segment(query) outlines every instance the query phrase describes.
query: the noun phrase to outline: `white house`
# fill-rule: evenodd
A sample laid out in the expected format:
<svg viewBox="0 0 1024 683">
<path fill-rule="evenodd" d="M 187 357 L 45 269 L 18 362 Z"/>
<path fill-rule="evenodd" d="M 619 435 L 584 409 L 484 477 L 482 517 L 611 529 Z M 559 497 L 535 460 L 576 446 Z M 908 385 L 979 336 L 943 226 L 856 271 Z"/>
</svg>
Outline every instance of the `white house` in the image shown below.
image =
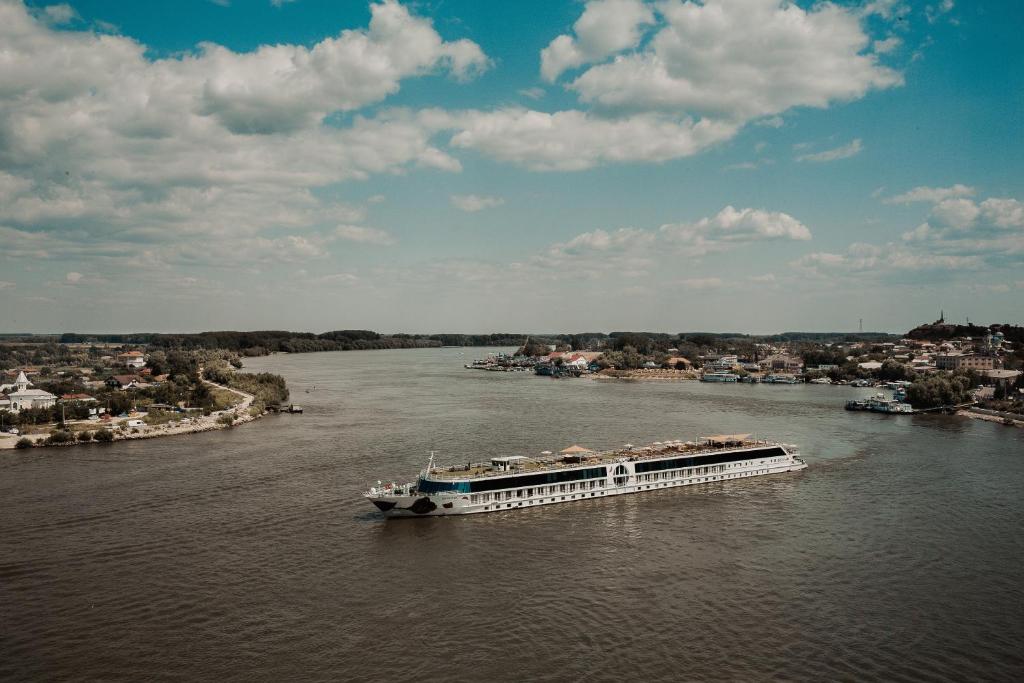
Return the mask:
<svg viewBox="0 0 1024 683">
<path fill-rule="evenodd" d="M 138 369 L 143 367 L 147 364 L 145 358 L 142 352 L 136 351 L 131 351 L 117 355 L 117 361 L 129 368 Z"/>
<path fill-rule="evenodd" d="M 53 406 L 57 400 L 56 396 L 43 390 L 35 389 L 30 389 L 31 384 L 22 370 L 17 377 L 13 385 L 6 385 L 15 389 L 6 396 L 9 403 L 8 411 L 15 412 L 25 409 L 38 408 L 45 408 Z"/>
</svg>

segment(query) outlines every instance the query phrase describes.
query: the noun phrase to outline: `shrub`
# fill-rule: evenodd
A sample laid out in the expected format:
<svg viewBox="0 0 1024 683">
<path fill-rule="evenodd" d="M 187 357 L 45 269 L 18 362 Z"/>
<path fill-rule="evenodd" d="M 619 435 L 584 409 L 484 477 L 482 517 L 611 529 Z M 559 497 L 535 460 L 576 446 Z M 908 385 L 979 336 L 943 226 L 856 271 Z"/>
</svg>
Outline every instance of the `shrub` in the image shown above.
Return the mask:
<svg viewBox="0 0 1024 683">
<path fill-rule="evenodd" d="M 217 418 L 217 422 L 218 422 L 227 426 L 232 426 L 234 423 L 234 416 L 230 414 L 225 414 Z"/>
<path fill-rule="evenodd" d="M 14 448 L 21 449 L 25 449 L 33 447 L 33 441 L 25 437 L 23 437 L 17 441 Z"/>
<path fill-rule="evenodd" d="M 47 437 L 46 442 L 48 444 L 60 444 L 72 442 L 74 441 L 74 437 L 71 432 L 59 430 L 55 430 Z"/>
<path fill-rule="evenodd" d="M 92 432 L 88 431 L 83 431 L 78 433 L 77 437 L 78 441 L 83 442 L 88 442 L 92 440 L 93 436 Z"/>
<path fill-rule="evenodd" d="M 106 442 L 108 443 L 114 441 L 114 436 L 112 432 L 105 428 L 101 428 L 95 432 L 94 437 L 97 442 Z"/>
</svg>

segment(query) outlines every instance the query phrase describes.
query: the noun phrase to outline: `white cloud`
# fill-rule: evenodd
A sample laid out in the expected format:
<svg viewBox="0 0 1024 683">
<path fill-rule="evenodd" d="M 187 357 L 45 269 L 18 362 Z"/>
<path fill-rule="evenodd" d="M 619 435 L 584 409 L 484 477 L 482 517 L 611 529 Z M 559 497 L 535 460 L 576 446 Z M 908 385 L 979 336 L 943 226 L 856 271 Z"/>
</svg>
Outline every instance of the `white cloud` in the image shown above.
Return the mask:
<svg viewBox="0 0 1024 683">
<path fill-rule="evenodd" d="M 794 3 L 777 0 L 711 0 L 701 3 L 667 0 L 657 5 L 662 22 L 647 46 L 631 43 L 640 50 L 616 57 L 612 62 L 591 67 L 569 85 L 586 101 L 613 108 L 682 110 L 742 122 L 778 114 L 797 106 L 826 107 L 833 102 L 854 100 L 864 96 L 869 90 L 888 88 L 902 83 L 900 74 L 879 64 L 875 55 L 864 51 L 871 42 L 856 11 L 825 2 L 806 11 Z"/>
<path fill-rule="evenodd" d="M 717 277 L 706 277 L 704 278 L 689 278 L 677 281 L 675 284 L 685 290 L 700 291 L 718 289 L 722 287 L 724 283 L 722 279 Z"/>
<path fill-rule="evenodd" d="M 65 277 L 66 282 L 72 284 L 78 284 L 82 280 L 84 276 L 80 273 L 76 272 L 68 272 Z"/>
<path fill-rule="evenodd" d="M 989 198 L 979 203 L 971 199 L 961 197 L 942 200 L 933 206 L 926 222 L 903 234 L 904 241 L 942 243 L 947 249 L 957 245 L 964 246 L 964 240 L 973 240 L 970 244 L 972 249 L 982 249 L 988 244 L 988 251 L 998 251 L 1004 249 L 1012 242 L 1018 242 L 1024 247 L 1024 202 L 1011 198 Z"/>
<path fill-rule="evenodd" d="M 1024 228 L 1024 203 L 1018 200 L 1010 198 L 991 198 L 983 201 L 980 206 L 982 217 L 998 228 Z"/>
<path fill-rule="evenodd" d="M 931 210 L 931 221 L 936 223 L 940 227 L 949 227 L 957 229 L 961 229 L 971 226 L 981 213 L 980 208 L 970 199 L 958 198 L 960 199 L 947 199 L 940 202 Z"/>
<path fill-rule="evenodd" d="M 54 25 L 62 25 L 70 23 L 80 18 L 79 14 L 73 7 L 65 3 L 60 4 L 49 5 L 42 8 L 42 15 L 47 22 Z"/>
<path fill-rule="evenodd" d="M 964 186 L 949 188 L 916 188 L 904 196 L 893 198 L 898 203 L 939 200 L 932 208 L 926 221 L 902 234 L 903 244 L 887 244 L 883 246 L 860 244 L 851 245 L 846 254 L 813 253 L 797 260 L 792 265 L 810 274 L 845 273 L 870 274 L 892 279 L 907 278 L 909 273 L 936 281 L 952 277 L 958 272 L 1024 267 L 1024 202 L 1011 198 L 990 198 L 980 202 L 957 195 L 973 194 L 973 190 Z"/>
<path fill-rule="evenodd" d="M 318 282 L 325 284 L 353 284 L 359 281 L 359 277 L 351 273 L 336 273 L 319 278 Z"/>
<path fill-rule="evenodd" d="M 860 243 L 854 243 L 848 247 L 846 253 L 816 252 L 805 255 L 791 262 L 792 267 L 806 274 L 824 277 L 831 275 L 855 275 L 862 277 L 872 274 L 882 277 L 905 277 L 908 272 L 918 274 L 939 274 L 953 270 L 977 270 L 983 266 L 982 260 L 975 256 L 947 255 L 916 252 L 894 244 L 882 246 Z"/>
<path fill-rule="evenodd" d="M 457 124 L 461 129 L 450 139 L 453 146 L 478 150 L 492 157 L 536 170 L 582 170 L 607 162 L 658 162 L 692 155 L 715 143 L 732 137 L 737 129 L 733 124 L 707 119 L 696 122 L 689 120 L 678 121 L 654 114 L 642 114 L 620 119 L 605 119 L 575 110 L 550 113 L 515 108 L 484 112 L 466 112 L 457 118 Z"/>
<path fill-rule="evenodd" d="M 378 204 L 382 203 L 386 200 L 386 196 L 382 194 L 375 194 L 367 198 L 366 201 L 369 204 Z"/>
<path fill-rule="evenodd" d="M 371 5 L 371 19 L 368 30 L 346 30 L 336 38 L 327 38 L 309 48 L 298 45 L 263 46 L 249 53 L 237 53 L 218 45 L 203 44 L 197 58 L 167 63 L 171 71 L 185 71 L 192 85 L 202 85 L 198 104 L 200 112 L 215 117 L 232 132 L 262 134 L 300 129 L 316 124 L 328 112 L 352 110 L 383 99 L 398 90 L 401 79 L 424 74 L 435 68 L 447 69 L 457 79 L 466 79 L 487 68 L 490 63 L 477 44 L 465 40 L 444 42 L 427 20 L 411 15 L 406 8 L 391 0 Z"/>
<path fill-rule="evenodd" d="M 0 290 L 16 287 L 16 283 L 9 281 L 4 281 L 0 280 Z"/>
<path fill-rule="evenodd" d="M 947 199 L 973 196 L 975 192 L 974 188 L 960 184 L 956 184 L 950 187 L 940 188 L 922 186 L 916 187 L 904 193 L 882 200 L 888 204 L 905 204 L 919 202 L 937 203 Z"/>
<path fill-rule="evenodd" d="M 653 22 L 654 15 L 650 7 L 639 0 L 591 0 L 585 4 L 584 11 L 573 27 L 574 36 L 560 35 L 541 51 L 541 76 L 551 83 L 564 71 L 605 58 L 615 53 L 633 46 L 639 41 L 642 27 Z"/>
<path fill-rule="evenodd" d="M 926 18 L 929 23 L 934 23 L 939 20 L 942 16 L 950 12 L 954 7 L 954 0 L 940 0 L 940 2 L 926 7 L 925 12 Z"/>
<path fill-rule="evenodd" d="M 672 224 L 663 225 L 659 230 L 669 241 L 684 245 L 696 253 L 719 250 L 728 245 L 770 240 L 787 240 L 804 241 L 812 239 L 810 230 L 798 220 L 785 213 L 746 208 L 738 210 L 731 206 L 727 206 L 714 216 L 704 218 L 694 223 Z"/>
<path fill-rule="evenodd" d="M 335 229 L 333 234 L 338 238 L 349 241 L 384 246 L 389 246 L 395 244 L 396 240 L 388 232 L 379 229 L 353 225 L 340 225 Z"/>
<path fill-rule="evenodd" d="M 542 87 L 530 87 L 532 88 L 521 89 L 517 92 L 523 96 L 533 100 L 537 100 L 543 97 L 547 93 Z"/>
<path fill-rule="evenodd" d="M 452 195 L 450 198 L 452 205 L 465 212 L 477 212 L 485 209 L 492 208 L 503 205 L 506 201 L 501 197 L 470 194 L 468 195 Z"/>
<path fill-rule="evenodd" d="M 860 153 L 863 149 L 862 141 L 859 139 L 854 139 L 848 144 L 835 148 L 815 153 L 801 155 L 796 157 L 796 161 L 823 163 L 853 157 Z"/>
<path fill-rule="evenodd" d="M 877 15 L 887 20 L 892 17 L 901 4 L 900 0 L 872 0 L 864 5 L 861 11 L 863 16 Z"/>
<path fill-rule="evenodd" d="M 897 36 L 890 36 L 888 38 L 874 41 L 872 45 L 873 51 L 878 54 L 888 54 L 894 51 L 902 44 L 902 40 Z"/>
<path fill-rule="evenodd" d="M 567 242 L 554 245 L 551 249 L 552 253 L 571 254 L 578 254 L 590 251 L 606 252 L 610 250 L 627 249 L 651 244 L 655 238 L 654 234 L 647 231 L 631 228 L 621 228 L 611 233 L 600 229 L 579 234 Z"/>
<path fill-rule="evenodd" d="M 317 254 L 317 232 L 363 220 L 363 211 L 313 190 L 338 182 L 419 167 L 458 171 L 461 164 L 431 143 L 441 119 L 434 111 L 390 110 L 369 119 L 356 115 L 345 129 L 321 124 L 322 115 L 377 102 L 397 90 L 402 79 L 441 71 L 463 79 L 489 63 L 477 45 L 464 41 L 445 42 L 430 24 L 392 0 L 372 4 L 369 28 L 346 31 L 311 46 L 277 45 L 240 53 L 207 43 L 191 54 L 150 61 L 144 45 L 122 36 L 53 29 L 19 3 L 0 2 L 0 35 L 4 66 L 0 71 L 0 230 L 11 237 L 1 252 L 49 258 L 91 258 L 149 267 L 185 261 L 236 260 L 234 241 L 243 238 L 256 261 L 280 244 L 285 255 Z M 258 235 L 275 229 L 303 237 L 307 242 Z M 199 234 L 211 247 L 203 252 L 187 242 Z"/>
</svg>

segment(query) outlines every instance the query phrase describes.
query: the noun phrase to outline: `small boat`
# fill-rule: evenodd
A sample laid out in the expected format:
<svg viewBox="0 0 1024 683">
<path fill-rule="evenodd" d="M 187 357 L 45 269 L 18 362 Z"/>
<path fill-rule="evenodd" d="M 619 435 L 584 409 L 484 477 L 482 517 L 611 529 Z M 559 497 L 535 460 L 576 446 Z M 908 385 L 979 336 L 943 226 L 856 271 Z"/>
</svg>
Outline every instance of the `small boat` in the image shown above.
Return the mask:
<svg viewBox="0 0 1024 683">
<path fill-rule="evenodd" d="M 296 414 L 302 414 L 303 410 L 302 406 L 294 404 L 290 404 L 285 412 Z"/>
</svg>

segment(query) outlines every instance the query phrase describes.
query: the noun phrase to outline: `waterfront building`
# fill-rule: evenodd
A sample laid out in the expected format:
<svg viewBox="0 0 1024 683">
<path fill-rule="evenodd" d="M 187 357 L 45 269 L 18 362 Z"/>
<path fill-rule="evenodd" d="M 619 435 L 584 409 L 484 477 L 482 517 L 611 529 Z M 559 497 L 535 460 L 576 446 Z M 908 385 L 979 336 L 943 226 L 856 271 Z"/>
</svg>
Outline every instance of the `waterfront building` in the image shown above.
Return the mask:
<svg viewBox="0 0 1024 683">
<path fill-rule="evenodd" d="M 961 369 L 982 370 L 990 370 L 997 367 L 997 358 L 991 355 L 975 354 L 963 354 L 951 353 L 949 354 L 940 354 L 935 356 L 935 364 L 937 369 L 944 370 L 957 370 Z"/>
</svg>

